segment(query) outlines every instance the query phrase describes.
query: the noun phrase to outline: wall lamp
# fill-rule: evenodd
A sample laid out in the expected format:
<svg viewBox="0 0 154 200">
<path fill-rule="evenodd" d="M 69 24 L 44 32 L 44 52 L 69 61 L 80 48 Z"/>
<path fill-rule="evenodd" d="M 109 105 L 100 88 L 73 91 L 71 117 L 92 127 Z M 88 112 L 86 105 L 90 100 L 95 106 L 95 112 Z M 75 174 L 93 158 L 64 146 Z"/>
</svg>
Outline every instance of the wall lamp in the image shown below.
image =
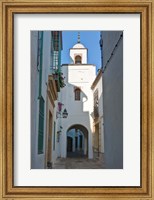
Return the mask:
<svg viewBox="0 0 154 200">
<path fill-rule="evenodd" d="M 62 113 L 61 112 L 57 112 L 57 118 L 67 118 L 68 117 L 68 113 L 66 109 L 66 107 Z"/>
</svg>

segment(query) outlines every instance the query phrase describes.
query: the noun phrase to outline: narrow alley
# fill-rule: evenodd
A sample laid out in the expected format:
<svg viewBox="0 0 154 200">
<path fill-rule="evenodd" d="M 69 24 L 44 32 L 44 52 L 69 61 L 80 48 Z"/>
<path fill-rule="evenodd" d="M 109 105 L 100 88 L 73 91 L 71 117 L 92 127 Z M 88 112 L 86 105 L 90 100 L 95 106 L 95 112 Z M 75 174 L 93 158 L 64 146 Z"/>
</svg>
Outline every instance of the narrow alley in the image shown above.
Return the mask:
<svg viewBox="0 0 154 200">
<path fill-rule="evenodd" d="M 104 169 L 105 167 L 104 162 L 103 162 L 98 159 L 91 159 L 80 157 L 75 157 L 77 158 L 71 157 L 67 157 L 69 158 L 58 158 L 54 164 L 53 167 L 53 169 Z"/>
<path fill-rule="evenodd" d="M 123 169 L 123 75 L 123 35 L 122 31 L 91 31 L 32 31 L 31 34 L 31 119 L 31 169 Z"/>
</svg>

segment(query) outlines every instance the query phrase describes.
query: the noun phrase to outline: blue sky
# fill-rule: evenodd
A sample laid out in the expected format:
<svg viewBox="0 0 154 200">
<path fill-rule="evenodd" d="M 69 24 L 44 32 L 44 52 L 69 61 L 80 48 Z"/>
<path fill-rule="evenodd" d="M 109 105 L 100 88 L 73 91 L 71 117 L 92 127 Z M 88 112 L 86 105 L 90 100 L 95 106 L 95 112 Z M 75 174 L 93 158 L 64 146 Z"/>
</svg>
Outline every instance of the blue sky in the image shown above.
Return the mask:
<svg viewBox="0 0 154 200">
<path fill-rule="evenodd" d="M 82 43 L 88 50 L 88 64 L 92 64 L 96 65 L 96 69 L 99 69 L 101 66 L 101 53 L 99 44 L 100 36 L 100 32 L 98 31 L 80 31 L 80 43 Z M 69 49 L 73 47 L 77 42 L 78 35 L 78 31 L 64 31 L 62 32 L 63 44 L 62 57 L 61 64 L 70 64 L 70 62 Z"/>
</svg>

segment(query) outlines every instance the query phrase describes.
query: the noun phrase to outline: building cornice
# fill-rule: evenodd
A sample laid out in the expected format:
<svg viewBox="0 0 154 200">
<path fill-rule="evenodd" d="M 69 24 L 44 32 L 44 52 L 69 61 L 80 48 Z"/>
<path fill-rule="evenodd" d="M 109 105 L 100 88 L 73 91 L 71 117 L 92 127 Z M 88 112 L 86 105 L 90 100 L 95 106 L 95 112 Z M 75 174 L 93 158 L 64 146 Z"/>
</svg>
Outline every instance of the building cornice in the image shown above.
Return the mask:
<svg viewBox="0 0 154 200">
<path fill-rule="evenodd" d="M 102 69 L 100 69 L 99 72 L 96 77 L 91 87 L 91 89 L 94 89 L 98 82 L 102 76 Z"/>
<path fill-rule="evenodd" d="M 86 48 L 71 48 L 68 50 L 89 50 Z"/>
</svg>

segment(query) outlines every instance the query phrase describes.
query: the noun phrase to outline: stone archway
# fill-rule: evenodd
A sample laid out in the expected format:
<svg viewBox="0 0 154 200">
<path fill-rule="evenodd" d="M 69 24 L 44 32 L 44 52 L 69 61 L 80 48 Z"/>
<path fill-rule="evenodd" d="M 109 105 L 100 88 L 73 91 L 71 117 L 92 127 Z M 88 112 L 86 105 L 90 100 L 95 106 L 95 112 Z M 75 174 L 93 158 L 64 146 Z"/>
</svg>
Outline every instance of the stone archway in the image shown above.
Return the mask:
<svg viewBox="0 0 154 200">
<path fill-rule="evenodd" d="M 66 150 L 67 154 L 67 157 L 88 157 L 88 131 L 86 127 L 80 124 L 76 124 L 71 126 L 70 126 L 67 131 L 67 143 L 66 147 L 67 151 Z M 67 150 L 70 149 L 70 145 L 69 140 L 70 136 L 72 139 L 72 151 L 70 152 Z"/>
</svg>

